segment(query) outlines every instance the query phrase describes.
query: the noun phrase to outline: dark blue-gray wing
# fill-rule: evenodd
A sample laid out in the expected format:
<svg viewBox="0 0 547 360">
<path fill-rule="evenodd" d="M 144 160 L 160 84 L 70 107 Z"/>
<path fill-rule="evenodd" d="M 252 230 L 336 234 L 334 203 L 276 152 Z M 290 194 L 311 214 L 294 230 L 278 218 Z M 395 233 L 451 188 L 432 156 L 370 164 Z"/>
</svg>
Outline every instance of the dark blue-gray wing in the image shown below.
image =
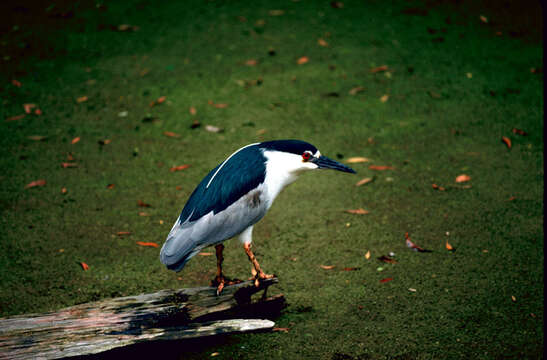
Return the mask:
<svg viewBox="0 0 547 360">
<path fill-rule="evenodd" d="M 168 236 L 160 253 L 160 259 L 168 268 L 177 271 L 181 270 L 187 261 L 205 247 L 225 240 L 243 230 L 256 220 L 251 216 L 248 221 L 242 216 L 231 216 L 230 219 L 237 219 L 237 223 L 230 223 L 220 219 L 219 216 L 224 218 L 227 214 L 221 213 L 246 194 L 264 182 L 265 174 L 265 158 L 257 145 L 250 145 L 239 150 L 233 154 L 224 162 L 220 164 L 205 177 L 193 192 Z M 232 211 L 245 211 L 235 206 Z"/>
</svg>

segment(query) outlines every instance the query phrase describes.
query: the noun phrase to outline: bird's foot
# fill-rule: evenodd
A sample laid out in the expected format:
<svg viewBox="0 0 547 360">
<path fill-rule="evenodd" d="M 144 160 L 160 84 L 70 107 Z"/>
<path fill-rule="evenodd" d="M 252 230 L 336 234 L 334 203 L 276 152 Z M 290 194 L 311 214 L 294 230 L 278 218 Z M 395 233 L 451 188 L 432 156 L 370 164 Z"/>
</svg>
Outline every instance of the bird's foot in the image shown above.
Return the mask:
<svg viewBox="0 0 547 360">
<path fill-rule="evenodd" d="M 250 280 L 254 280 L 254 285 L 259 288 L 260 280 L 270 279 L 275 277 L 275 275 L 273 274 L 267 274 L 261 271 L 257 273 L 256 274 L 254 270 L 253 273 L 254 276 L 249 279 Z"/>
<path fill-rule="evenodd" d="M 237 284 L 242 282 L 242 280 L 236 279 L 232 279 L 222 276 L 218 276 L 218 275 L 212 280 L 211 281 L 211 286 L 213 287 L 217 286 L 217 296 L 220 295 L 225 286 L 227 286 Z"/>
</svg>

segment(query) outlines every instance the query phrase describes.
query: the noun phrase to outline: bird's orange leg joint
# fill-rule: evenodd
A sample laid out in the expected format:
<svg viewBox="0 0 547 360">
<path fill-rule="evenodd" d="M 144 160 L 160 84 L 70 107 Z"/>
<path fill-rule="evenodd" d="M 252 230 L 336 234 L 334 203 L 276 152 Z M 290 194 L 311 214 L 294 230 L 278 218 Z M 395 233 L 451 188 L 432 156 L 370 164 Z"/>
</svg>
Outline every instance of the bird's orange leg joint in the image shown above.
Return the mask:
<svg viewBox="0 0 547 360">
<path fill-rule="evenodd" d="M 272 278 L 275 276 L 270 274 L 266 274 L 262 271 L 260 266 L 254 254 L 251 249 L 251 243 L 245 243 L 244 246 L 245 251 L 254 268 L 256 272 L 256 276 L 255 285 L 258 286 L 258 279 L 267 279 Z"/>
</svg>

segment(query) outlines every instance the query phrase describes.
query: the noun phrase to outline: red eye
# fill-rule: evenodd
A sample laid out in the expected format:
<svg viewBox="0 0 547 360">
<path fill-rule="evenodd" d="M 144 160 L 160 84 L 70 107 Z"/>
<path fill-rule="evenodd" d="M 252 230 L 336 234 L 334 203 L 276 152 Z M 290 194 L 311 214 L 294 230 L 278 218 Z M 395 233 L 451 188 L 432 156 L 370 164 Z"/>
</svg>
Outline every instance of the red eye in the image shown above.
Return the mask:
<svg viewBox="0 0 547 360">
<path fill-rule="evenodd" d="M 303 161 L 307 161 L 309 160 L 311 156 L 310 152 L 307 151 L 302 154 Z"/>
</svg>

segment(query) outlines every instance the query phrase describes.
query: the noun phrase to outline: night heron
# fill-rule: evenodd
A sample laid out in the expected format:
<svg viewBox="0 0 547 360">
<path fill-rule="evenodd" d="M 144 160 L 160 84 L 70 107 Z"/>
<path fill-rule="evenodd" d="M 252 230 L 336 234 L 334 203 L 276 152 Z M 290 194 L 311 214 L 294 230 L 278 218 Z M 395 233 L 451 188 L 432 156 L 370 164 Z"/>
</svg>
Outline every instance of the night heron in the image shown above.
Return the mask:
<svg viewBox="0 0 547 360">
<path fill-rule="evenodd" d="M 215 245 L 217 260 L 217 274 L 215 281 L 218 295 L 228 282 L 222 273 L 223 249 L 222 241 L 238 236 L 254 269 L 253 274 L 257 285 L 259 280 L 274 277 L 263 272 L 251 249 L 253 225 L 259 221 L 268 211 L 276 197 L 284 187 L 295 181 L 300 174 L 306 171 L 318 169 L 333 169 L 350 173 L 356 173 L 351 168 L 322 155 L 315 146 L 303 141 L 295 140 L 275 140 L 247 145 L 236 151 L 210 172 L 199 184 L 190 197 L 167 237 L 160 253 L 161 262 L 173 271 L 180 271 L 190 259 L 206 247 Z"/>
</svg>

